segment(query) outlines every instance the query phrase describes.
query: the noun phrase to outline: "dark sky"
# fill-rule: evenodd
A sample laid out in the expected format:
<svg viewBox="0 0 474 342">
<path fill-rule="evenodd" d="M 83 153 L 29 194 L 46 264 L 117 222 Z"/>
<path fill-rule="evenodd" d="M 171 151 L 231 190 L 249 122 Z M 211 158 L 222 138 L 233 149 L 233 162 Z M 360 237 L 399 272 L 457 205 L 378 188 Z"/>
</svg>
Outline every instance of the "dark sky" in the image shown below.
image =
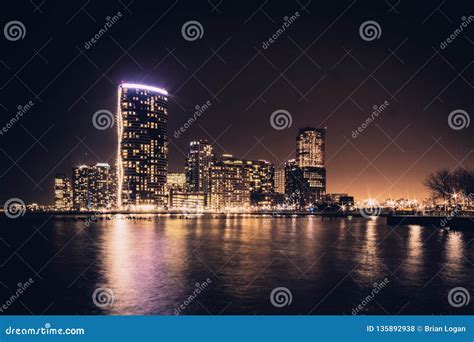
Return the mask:
<svg viewBox="0 0 474 342">
<path fill-rule="evenodd" d="M 0 127 L 14 117 L 17 106 L 33 101 L 33 107 L 0 138 L 0 203 L 14 196 L 29 202 L 52 203 L 54 172 L 68 172 L 78 163 L 115 162 L 116 128 L 100 131 L 92 126 L 92 115 L 103 108 L 115 112 L 117 84 L 121 81 L 142 82 L 164 87 L 171 93 L 169 115 L 170 171 L 183 171 L 185 150 L 191 139 L 206 138 L 213 142 L 219 155 L 224 152 L 251 159 L 266 159 L 278 165 L 294 155 L 296 131 L 303 126 L 327 126 L 328 192 L 348 192 L 358 197 L 427 196 L 422 180 L 428 173 L 438 168 L 474 167 L 473 124 L 466 128 L 454 131 L 448 124 L 448 114 L 460 108 L 472 117 L 474 74 L 474 20 L 444 50 L 439 47 L 462 23 L 462 17 L 474 14 L 472 1 L 308 1 L 168 1 L 17 1 L 2 5 L 1 28 L 14 19 L 22 22 L 26 30 L 25 38 L 14 41 L 8 41 L 3 33 L 0 38 Z M 172 134 L 189 119 L 195 106 L 210 100 L 213 105 L 177 140 Z M 270 124 L 270 115 L 277 109 L 286 109 L 292 115 L 292 126 L 283 130 L 275 130 Z M 183 24 L 191 20 L 199 21 L 204 30 L 202 39 L 186 41 L 180 32 Z M 359 34 L 360 25 L 371 19 L 381 26 L 381 37 L 372 41 L 364 41 Z M 350 136 L 370 115 L 373 106 L 388 101 L 390 105 L 355 139 Z M 261 44 L 272 36 L 284 22 L 284 18 L 297 12 L 301 15 L 267 50 Z M 115 15 L 119 11 L 124 15 L 87 51 L 84 46 L 106 23 L 106 17 Z"/>
</svg>

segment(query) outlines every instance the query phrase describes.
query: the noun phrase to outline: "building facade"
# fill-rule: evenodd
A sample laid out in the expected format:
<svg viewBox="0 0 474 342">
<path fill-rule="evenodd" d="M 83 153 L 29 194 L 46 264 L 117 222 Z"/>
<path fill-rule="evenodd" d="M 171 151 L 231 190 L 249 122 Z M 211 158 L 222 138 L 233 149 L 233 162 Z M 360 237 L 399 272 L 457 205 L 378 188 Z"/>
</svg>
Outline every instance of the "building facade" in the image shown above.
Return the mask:
<svg viewBox="0 0 474 342">
<path fill-rule="evenodd" d="M 274 180 L 275 170 L 274 165 L 267 161 L 263 160 L 254 161 L 250 160 L 248 161 L 244 161 L 244 185 L 249 189 L 251 205 L 271 205 L 272 201 L 272 196 L 274 192 Z"/>
<path fill-rule="evenodd" d="M 205 194 L 202 192 L 193 192 L 181 191 L 172 189 L 170 192 L 170 201 L 169 203 L 170 209 L 177 209 L 185 211 L 190 213 L 195 212 L 202 212 L 205 207 Z"/>
<path fill-rule="evenodd" d="M 116 207 L 116 180 L 115 173 L 107 163 L 97 163 L 95 166 L 81 165 L 73 169 L 73 184 L 72 188 L 73 198 L 73 210 L 97 210 L 112 209 Z"/>
<path fill-rule="evenodd" d="M 250 189 L 247 183 L 248 181 L 244 175 L 244 162 L 238 158 L 234 158 L 232 155 L 224 154 L 222 158 L 211 166 L 210 175 L 210 199 L 208 204 L 210 208 L 219 210 L 224 209 L 248 208 L 250 203 Z"/>
<path fill-rule="evenodd" d="M 285 169 L 279 169 L 275 171 L 275 182 L 274 180 L 275 186 L 274 185 L 275 190 L 275 193 L 281 194 L 285 194 Z"/>
<path fill-rule="evenodd" d="M 115 175 L 108 163 L 98 163 L 94 166 L 89 166 L 89 188 L 90 206 L 92 210 L 111 209 L 115 207 L 116 201 Z"/>
<path fill-rule="evenodd" d="M 117 196 L 119 207 L 136 208 L 142 206 L 164 206 L 166 202 L 166 182 L 168 163 L 168 143 L 167 132 L 168 110 L 168 93 L 163 89 L 151 86 L 138 84 L 122 83 L 118 89 L 117 127 L 118 131 L 118 156 L 117 160 L 118 178 Z"/>
<path fill-rule="evenodd" d="M 86 165 L 81 165 L 73 168 L 73 210 L 90 210 L 91 206 L 90 204 L 89 189 L 89 167 Z"/>
<path fill-rule="evenodd" d="M 296 158 L 287 162 L 285 166 L 285 191 L 288 202 L 301 208 L 305 208 L 324 201 L 326 193 L 325 145 L 326 133 L 326 129 L 308 127 L 299 130 L 296 140 Z"/>
<path fill-rule="evenodd" d="M 54 190 L 55 198 L 54 196 L 55 208 L 56 210 L 63 211 L 72 210 L 72 189 L 71 182 L 70 178 L 63 174 L 56 174 L 54 181 Z"/>
<path fill-rule="evenodd" d="M 318 167 L 320 168 L 325 167 L 325 143 L 326 129 L 322 128 L 317 128 L 307 127 L 299 130 L 296 141 L 296 159 L 298 167 Z"/>
<path fill-rule="evenodd" d="M 329 204 L 334 204 L 339 205 L 350 206 L 348 207 L 354 206 L 354 197 L 349 195 L 346 193 L 334 193 L 330 194 L 326 194 L 325 201 Z"/>
<path fill-rule="evenodd" d="M 181 191 L 184 191 L 186 187 L 186 175 L 185 173 L 181 173 L 170 172 L 167 176 L 167 189 L 169 190 L 173 189 Z"/>
<path fill-rule="evenodd" d="M 192 192 L 204 192 L 205 194 L 209 193 L 210 187 L 210 170 L 215 158 L 212 146 L 205 140 L 190 141 L 189 151 L 186 159 L 185 170 L 186 175 L 187 191 Z"/>
<path fill-rule="evenodd" d="M 172 204 L 171 199 L 172 192 L 185 192 L 186 190 L 186 174 L 184 173 L 176 173 L 172 172 L 174 173 L 168 173 L 167 178 L 166 188 L 167 200 L 167 205 L 169 208 Z"/>
</svg>

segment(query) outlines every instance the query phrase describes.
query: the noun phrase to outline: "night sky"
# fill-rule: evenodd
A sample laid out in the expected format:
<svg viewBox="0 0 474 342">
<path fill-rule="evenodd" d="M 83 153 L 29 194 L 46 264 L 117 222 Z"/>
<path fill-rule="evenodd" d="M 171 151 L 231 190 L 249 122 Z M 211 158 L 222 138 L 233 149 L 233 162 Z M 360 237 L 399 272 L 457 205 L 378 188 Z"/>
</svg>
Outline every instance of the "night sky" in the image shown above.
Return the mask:
<svg viewBox="0 0 474 342">
<path fill-rule="evenodd" d="M 98 130 L 92 124 L 93 114 L 102 109 L 116 111 L 117 85 L 122 81 L 150 84 L 166 88 L 171 94 L 169 109 L 170 171 L 183 171 L 185 154 L 190 140 L 205 138 L 214 144 L 217 154 L 228 153 L 248 159 L 266 159 L 279 166 L 294 155 L 297 129 L 306 126 L 327 127 L 327 158 L 328 192 L 347 192 L 359 198 L 370 196 L 383 200 L 389 197 L 425 197 L 428 193 L 421 183 L 428 173 L 439 168 L 474 167 L 473 124 L 460 130 L 449 128 L 448 117 L 453 110 L 463 110 L 471 117 L 474 112 L 473 97 L 474 73 L 474 20 L 442 50 L 440 46 L 463 22 L 463 18 L 474 14 L 472 1 L 297 1 L 161 1 L 12 1 L 2 6 L 0 45 L 0 129 L 15 116 L 17 106 L 33 101 L 34 105 L 9 129 L 0 136 L 0 203 L 15 196 L 27 202 L 53 203 L 53 176 L 57 172 L 69 173 L 76 164 L 103 162 L 115 163 L 116 129 Z M 291 128 L 275 130 L 270 123 L 270 114 L 279 109 L 287 110 L 292 118 Z M 191 20 L 199 21 L 203 28 L 203 37 L 194 41 L 184 40 L 181 31 L 183 24 Z M 22 22 L 27 32 L 24 38 L 14 41 L 7 40 L 3 28 L 14 19 Z M 368 20 L 376 21 L 381 29 L 380 38 L 368 42 L 360 37 L 359 27 Z M 209 101 L 213 104 L 177 139 L 172 134 L 190 118 L 195 107 Z M 390 105 L 354 140 L 353 133 L 371 114 L 373 106 L 386 102 Z M 84 45 L 120 10 L 122 17 L 87 50 Z M 300 15 L 266 50 L 262 46 L 295 11 Z"/>
</svg>

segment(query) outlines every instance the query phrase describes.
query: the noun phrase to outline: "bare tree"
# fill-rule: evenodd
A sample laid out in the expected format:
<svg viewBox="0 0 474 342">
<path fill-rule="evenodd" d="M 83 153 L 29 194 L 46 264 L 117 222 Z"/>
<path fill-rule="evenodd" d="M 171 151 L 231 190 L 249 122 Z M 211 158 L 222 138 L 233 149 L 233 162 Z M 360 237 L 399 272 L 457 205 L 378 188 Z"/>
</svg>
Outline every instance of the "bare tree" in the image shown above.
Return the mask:
<svg viewBox="0 0 474 342">
<path fill-rule="evenodd" d="M 432 192 L 433 197 L 438 198 L 446 199 L 453 193 L 454 183 L 453 179 L 452 174 L 447 168 L 444 168 L 428 175 L 423 184 Z"/>
<path fill-rule="evenodd" d="M 457 192 L 460 192 L 463 196 L 468 197 L 472 194 L 474 194 L 474 171 L 467 170 L 463 169 L 459 169 L 453 172 L 453 176 L 455 184 L 455 188 Z"/>
<path fill-rule="evenodd" d="M 444 199 L 450 199 L 455 193 L 462 197 L 470 197 L 471 194 L 474 194 L 474 171 L 471 170 L 459 169 L 452 171 L 446 168 L 444 168 L 428 175 L 423 184 L 431 191 L 433 197 Z"/>
</svg>

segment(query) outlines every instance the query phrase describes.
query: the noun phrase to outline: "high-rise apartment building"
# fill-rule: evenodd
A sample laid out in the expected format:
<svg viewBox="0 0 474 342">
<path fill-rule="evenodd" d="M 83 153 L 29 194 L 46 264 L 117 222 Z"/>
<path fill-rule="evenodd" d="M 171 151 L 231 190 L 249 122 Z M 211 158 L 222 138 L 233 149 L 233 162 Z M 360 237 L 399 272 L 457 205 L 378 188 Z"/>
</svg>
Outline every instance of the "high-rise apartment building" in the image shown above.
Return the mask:
<svg viewBox="0 0 474 342">
<path fill-rule="evenodd" d="M 90 198 L 89 191 L 89 166 L 85 165 L 81 165 L 73 168 L 73 210 L 90 210 L 91 208 Z"/>
<path fill-rule="evenodd" d="M 277 169 L 275 172 L 275 177 L 274 184 L 275 193 L 282 194 L 286 193 L 285 192 L 285 169 Z"/>
<path fill-rule="evenodd" d="M 73 169 L 73 184 L 72 188 L 73 198 L 73 208 L 76 210 L 94 210 L 113 209 L 116 205 L 116 182 L 115 173 L 107 163 L 97 163 L 95 166 L 81 165 Z"/>
<path fill-rule="evenodd" d="M 296 142 L 296 159 L 298 167 L 325 167 L 325 134 L 326 130 L 323 128 L 317 128 L 307 127 L 299 130 Z"/>
<path fill-rule="evenodd" d="M 245 180 L 244 171 L 244 163 L 242 160 L 235 158 L 231 155 L 225 154 L 222 158 L 211 166 L 210 175 L 210 200 L 207 204 L 213 209 L 247 208 L 250 203 L 250 190 Z"/>
<path fill-rule="evenodd" d="M 253 204 L 271 204 L 272 199 L 271 197 L 274 192 L 274 176 L 275 172 L 274 165 L 267 161 L 263 160 L 252 161 L 254 160 L 244 161 L 244 184 L 249 190 L 251 202 Z"/>
<path fill-rule="evenodd" d="M 162 206 L 166 204 L 166 182 L 168 162 L 168 144 L 167 131 L 168 109 L 168 94 L 166 90 L 151 86 L 138 84 L 122 83 L 118 88 L 118 103 L 117 116 L 118 138 L 118 159 L 117 163 L 118 175 L 117 197 L 119 207 Z"/>
<path fill-rule="evenodd" d="M 187 187 L 187 191 L 192 192 L 200 192 L 209 193 L 210 187 L 210 169 L 215 158 L 212 146 L 205 140 L 190 141 L 189 151 L 186 160 L 185 168 Z"/>
<path fill-rule="evenodd" d="M 326 129 L 308 127 L 299 130 L 296 142 L 296 160 L 292 160 L 288 161 L 285 167 L 285 192 L 289 202 L 300 207 L 306 207 L 322 201 L 326 193 L 325 145 L 325 141 Z"/>
<path fill-rule="evenodd" d="M 172 200 L 172 196 L 178 192 L 180 193 L 185 192 L 186 192 L 186 174 L 184 173 L 168 173 L 167 178 L 166 188 L 167 200 L 167 204 L 168 208 L 171 207 L 177 204 L 174 204 Z"/>
<path fill-rule="evenodd" d="M 109 209 L 113 208 L 115 206 L 116 196 L 115 179 L 114 174 L 109 164 L 105 163 L 98 163 L 94 166 L 89 166 L 89 187 L 90 207 L 92 210 Z"/>
<path fill-rule="evenodd" d="M 54 185 L 54 190 L 55 198 L 54 196 L 55 208 L 56 210 L 65 211 L 72 209 L 72 192 L 71 181 L 69 177 L 61 173 L 55 174 Z"/>
</svg>

